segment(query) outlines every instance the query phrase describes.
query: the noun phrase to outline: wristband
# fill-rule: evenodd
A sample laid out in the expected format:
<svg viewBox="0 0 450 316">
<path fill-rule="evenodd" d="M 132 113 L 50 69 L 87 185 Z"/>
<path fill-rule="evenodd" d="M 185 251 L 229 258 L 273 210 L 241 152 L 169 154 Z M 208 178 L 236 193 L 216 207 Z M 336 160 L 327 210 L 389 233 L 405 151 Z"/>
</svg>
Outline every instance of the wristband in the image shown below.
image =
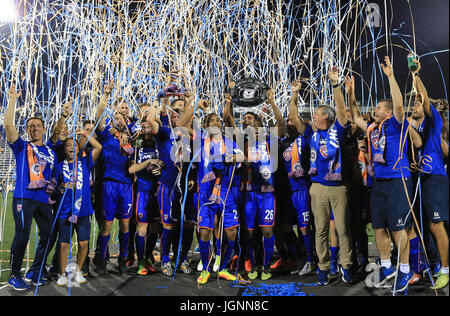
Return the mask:
<svg viewBox="0 0 450 316">
<path fill-rule="evenodd" d="M 334 88 L 336 88 L 340 86 L 340 84 L 338 83 L 336 84 L 331 86 Z"/>
</svg>

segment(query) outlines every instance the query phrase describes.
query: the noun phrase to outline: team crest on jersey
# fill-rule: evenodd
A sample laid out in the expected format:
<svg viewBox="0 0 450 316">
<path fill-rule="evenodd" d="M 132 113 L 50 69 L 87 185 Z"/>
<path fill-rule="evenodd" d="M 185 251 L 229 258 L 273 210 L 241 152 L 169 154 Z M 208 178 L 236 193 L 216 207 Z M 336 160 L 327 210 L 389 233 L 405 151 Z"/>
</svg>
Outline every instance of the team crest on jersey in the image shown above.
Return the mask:
<svg viewBox="0 0 450 316">
<path fill-rule="evenodd" d="M 82 198 L 79 198 L 75 203 L 75 208 L 77 209 L 81 209 Z"/>
<path fill-rule="evenodd" d="M 268 180 L 270 178 L 271 174 L 271 172 L 269 168 L 268 167 L 264 167 L 260 172 L 261 176 L 266 180 Z"/>
<path fill-rule="evenodd" d="M 285 152 L 284 150 L 283 156 L 286 161 L 290 161 L 291 159 L 292 147 L 289 147 Z"/>
<path fill-rule="evenodd" d="M 320 147 L 320 151 L 321 155 L 325 158 L 328 158 L 328 149 L 326 145 L 321 145 Z"/>
<path fill-rule="evenodd" d="M 35 175 L 39 175 L 40 173 L 41 168 L 40 164 L 36 163 L 34 164 L 33 164 L 31 168 L 31 172 Z"/>
<path fill-rule="evenodd" d="M 374 130 L 370 135 L 371 141 L 375 150 L 378 150 L 380 145 L 379 140 L 380 142 L 380 134 L 378 130 Z"/>
</svg>

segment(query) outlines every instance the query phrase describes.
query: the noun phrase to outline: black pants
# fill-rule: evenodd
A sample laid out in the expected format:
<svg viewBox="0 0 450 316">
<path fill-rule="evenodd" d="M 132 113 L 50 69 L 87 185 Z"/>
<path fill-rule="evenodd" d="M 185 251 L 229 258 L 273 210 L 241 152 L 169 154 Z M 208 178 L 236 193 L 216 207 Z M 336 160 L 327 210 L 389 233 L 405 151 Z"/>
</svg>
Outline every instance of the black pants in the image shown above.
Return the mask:
<svg viewBox="0 0 450 316">
<path fill-rule="evenodd" d="M 12 210 L 15 223 L 15 233 L 11 248 L 10 260 L 11 268 L 11 274 L 19 275 L 20 273 L 26 249 L 29 239 L 33 217 L 39 229 L 39 242 L 36 251 L 34 261 L 30 269 L 34 271 L 39 271 L 43 262 L 45 261 L 51 249 L 47 249 L 47 245 L 50 237 L 51 237 L 51 230 L 53 222 L 52 207 L 51 205 L 34 200 L 26 199 L 13 198 Z"/>
</svg>

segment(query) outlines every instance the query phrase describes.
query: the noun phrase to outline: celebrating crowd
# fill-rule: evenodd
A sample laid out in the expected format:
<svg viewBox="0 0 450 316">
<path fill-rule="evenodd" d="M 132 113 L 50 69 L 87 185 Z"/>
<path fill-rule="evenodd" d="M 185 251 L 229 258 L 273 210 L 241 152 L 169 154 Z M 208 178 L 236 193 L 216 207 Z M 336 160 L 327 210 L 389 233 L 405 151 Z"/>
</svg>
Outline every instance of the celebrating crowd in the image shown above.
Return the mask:
<svg viewBox="0 0 450 316">
<path fill-rule="evenodd" d="M 138 105 L 133 116 L 125 99 L 111 97 L 115 87 L 112 82 L 104 86 L 94 121 L 84 121 L 82 127 L 69 131 L 66 122 L 72 114 L 72 102 L 64 104 L 62 117 L 57 121 L 46 143 L 45 122 L 41 117 L 28 117 L 26 124 L 27 141 L 20 138 L 14 123 L 15 105 L 21 94 L 13 84 L 8 95 L 8 106 L 4 121 L 7 140 L 16 158 L 16 182 L 12 206 L 15 224 L 15 234 L 11 249 L 11 272 L 9 284 L 17 290 L 28 290 L 29 283 L 44 285 L 55 272 L 58 286 L 68 285 L 67 261 L 72 234 L 76 231 L 78 250 L 74 281 L 85 284 L 90 262 L 88 255 L 92 215 L 96 218 L 99 230 L 93 262 L 98 275 L 108 275 L 109 245 L 113 223 L 117 219 L 119 245 L 118 268 L 121 273 L 127 272 L 137 259 L 137 274 L 146 275 L 159 271 L 171 277 L 177 268 L 186 274 L 197 274 L 197 282 L 204 285 L 214 271 L 223 279 L 232 281 L 241 278 L 269 280 L 274 270 L 288 270 L 299 275 L 317 274 L 317 284 L 327 286 L 330 276 L 341 274 L 342 282 L 353 283 L 353 274 L 364 272 L 369 260 L 367 225 L 371 222 L 378 251 L 379 274 L 374 287 L 391 287 L 394 293 L 402 292 L 419 280 L 427 267 L 434 276 L 432 289 L 440 289 L 448 285 L 448 177 L 446 167 L 448 152 L 448 126 L 445 100 L 431 100 L 420 77 L 420 66 L 412 72 L 414 90 L 412 115 L 408 117 L 406 102 L 396 81 L 390 60 L 386 57 L 381 67 L 389 83 L 391 98 L 379 101 L 371 115 L 360 113 L 355 96 L 355 78 L 350 76 L 340 83 L 339 69 L 330 66 L 328 76 L 335 104 L 317 104 L 311 121 L 299 114 L 298 108 L 301 80 L 291 82 L 291 99 L 285 114 L 276 105 L 274 90 L 268 88 L 266 97 L 276 123 L 271 126 L 249 108 L 240 122 L 235 122 L 235 104 L 228 90 L 223 95 L 223 113 L 212 112 L 209 100 L 194 99 L 198 91 L 180 91 L 175 83 L 176 73 L 168 74 L 167 88 L 158 95 L 159 103 Z M 23 277 L 21 270 L 33 218 L 40 229 L 34 262 Z M 194 269 L 189 256 L 195 237 L 198 242 L 200 260 Z M 159 266 L 152 254 L 159 240 L 161 257 Z M 56 250 L 51 266 L 47 269 L 47 257 L 53 246 Z M 419 223 L 417 212 L 424 207 L 424 230 Z"/>
</svg>

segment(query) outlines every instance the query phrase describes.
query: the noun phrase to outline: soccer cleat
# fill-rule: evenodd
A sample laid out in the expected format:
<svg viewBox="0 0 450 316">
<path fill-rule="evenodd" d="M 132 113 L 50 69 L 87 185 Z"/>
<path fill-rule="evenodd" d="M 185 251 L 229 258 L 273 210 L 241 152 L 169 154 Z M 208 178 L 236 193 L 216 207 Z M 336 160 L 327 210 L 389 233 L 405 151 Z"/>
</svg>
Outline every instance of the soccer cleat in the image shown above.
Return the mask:
<svg viewBox="0 0 450 316">
<path fill-rule="evenodd" d="M 161 265 L 161 269 L 163 274 L 170 277 L 173 275 L 173 271 L 174 271 L 172 264 L 170 262 L 166 262 Z"/>
<path fill-rule="evenodd" d="M 221 257 L 222 256 L 216 256 L 214 265 L 213 266 L 213 271 L 216 272 L 218 271 L 220 267 Z"/>
<path fill-rule="evenodd" d="M 328 283 L 328 270 L 319 270 L 318 285 L 326 286 Z"/>
<path fill-rule="evenodd" d="M 441 267 L 441 263 L 436 263 L 436 265 L 434 265 L 433 270 L 433 275 L 434 277 L 438 277 L 440 273 Z"/>
<path fill-rule="evenodd" d="M 331 260 L 330 263 L 330 269 L 329 274 L 333 276 L 338 274 L 338 267 L 337 260 Z"/>
<path fill-rule="evenodd" d="M 203 265 L 201 259 L 200 260 L 197 266 L 197 271 L 200 272 L 203 270 Z"/>
<path fill-rule="evenodd" d="M 346 269 L 342 267 L 341 266 L 340 270 L 342 274 L 342 280 L 346 283 L 351 283 L 353 282 L 352 277 L 351 271 L 350 269 Z"/>
<path fill-rule="evenodd" d="M 276 270 L 280 269 L 284 266 L 285 262 L 281 257 L 280 259 L 279 259 L 273 263 L 270 267 L 272 270 Z"/>
<path fill-rule="evenodd" d="M 234 255 L 231 262 L 230 267 L 231 270 L 236 270 L 237 268 L 238 261 L 239 257 L 238 255 Z"/>
<path fill-rule="evenodd" d="M 87 281 L 85 277 L 83 275 L 82 271 L 77 271 L 74 278 L 74 281 L 79 284 L 83 284 L 87 283 Z"/>
<path fill-rule="evenodd" d="M 139 261 L 138 263 L 137 274 L 140 275 L 146 275 L 148 274 L 148 270 L 147 269 L 144 261 Z"/>
<path fill-rule="evenodd" d="M 237 280 L 236 276 L 228 271 L 227 269 L 222 269 L 224 270 L 219 271 L 219 278 L 222 278 L 229 281 L 233 281 Z"/>
<path fill-rule="evenodd" d="M 249 273 L 248 274 L 249 279 L 252 279 L 253 280 L 257 278 L 258 277 L 258 273 L 256 269 L 254 269 L 256 268 L 252 266 L 252 267 Z"/>
<path fill-rule="evenodd" d="M 16 291 L 25 291 L 30 290 L 30 286 L 25 282 L 21 274 L 19 275 L 11 275 L 8 281 L 8 284 L 12 286 Z"/>
<path fill-rule="evenodd" d="M 155 273 L 156 271 L 157 270 L 153 267 L 152 262 L 149 258 L 147 258 L 143 261 L 145 261 L 145 266 L 147 270 L 148 273 Z"/>
<path fill-rule="evenodd" d="M 90 261 L 89 257 L 87 257 L 82 267 L 81 272 L 82 270 L 82 275 L 85 277 L 89 275 L 89 267 Z"/>
<path fill-rule="evenodd" d="M 312 262 L 306 262 L 306 263 L 303 268 L 298 272 L 299 276 L 307 275 L 313 272 L 314 272 L 314 266 Z"/>
<path fill-rule="evenodd" d="M 183 273 L 188 275 L 193 273 L 192 269 L 187 261 L 186 260 L 182 262 L 180 267 Z"/>
<path fill-rule="evenodd" d="M 270 266 L 265 266 L 263 269 L 262 273 L 261 274 L 261 280 L 265 281 L 270 279 L 272 276 L 270 268 Z"/>
<path fill-rule="evenodd" d="M 252 270 L 252 265 L 250 259 L 246 260 L 245 259 L 244 267 L 245 265 L 245 269 L 248 273 L 249 272 Z"/>
<path fill-rule="evenodd" d="M 392 287 L 392 293 L 399 293 L 405 291 L 408 287 L 409 283 L 414 276 L 414 272 L 410 271 L 409 273 L 402 273 L 400 270 L 397 276 L 397 279 L 393 286 Z"/>
<path fill-rule="evenodd" d="M 58 277 L 56 284 L 58 286 L 66 286 L 67 284 L 67 277 L 65 275 L 61 274 L 59 274 Z"/>
<path fill-rule="evenodd" d="M 414 275 L 412 279 L 410 280 L 409 284 L 412 285 L 418 283 L 422 278 L 422 274 L 416 273 L 414 273 Z"/>
<path fill-rule="evenodd" d="M 119 268 L 118 266 L 119 270 L 120 273 L 124 273 L 128 272 L 128 266 L 126 265 L 127 261 L 127 260 L 128 259 L 119 257 L 118 260 Z"/>
<path fill-rule="evenodd" d="M 134 253 L 129 253 L 128 255 L 125 263 L 126 267 L 130 267 L 133 266 L 133 265 L 135 261 L 135 257 Z"/>
<path fill-rule="evenodd" d="M 438 290 L 443 288 L 447 286 L 449 282 L 449 274 L 446 274 L 440 273 L 437 278 L 435 282 L 435 287 L 431 286 L 430 289 L 435 290 L 435 289 Z"/>
<path fill-rule="evenodd" d="M 390 286 L 387 281 L 395 277 L 396 273 L 396 269 L 391 265 L 391 267 L 389 268 L 381 267 L 379 271 L 379 279 L 378 283 L 373 286 L 376 288 L 381 288 L 390 287 Z"/>
<path fill-rule="evenodd" d="M 200 284 L 206 284 L 208 281 L 210 276 L 210 272 L 206 270 L 202 270 L 202 271 L 200 275 L 197 279 L 197 283 Z"/>
</svg>

